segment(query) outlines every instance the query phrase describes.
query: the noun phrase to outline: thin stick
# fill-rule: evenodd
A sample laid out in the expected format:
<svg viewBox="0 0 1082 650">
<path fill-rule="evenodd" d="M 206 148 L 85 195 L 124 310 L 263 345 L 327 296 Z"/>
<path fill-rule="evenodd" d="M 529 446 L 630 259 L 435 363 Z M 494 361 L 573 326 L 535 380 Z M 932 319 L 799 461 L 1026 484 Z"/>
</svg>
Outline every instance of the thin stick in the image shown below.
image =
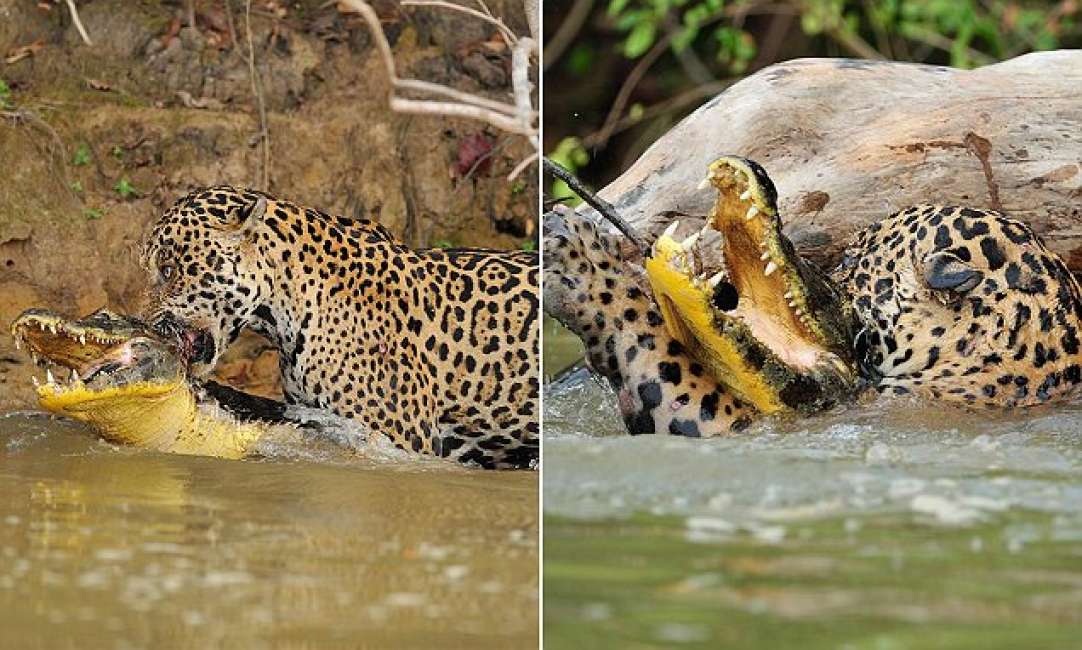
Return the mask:
<svg viewBox="0 0 1082 650">
<path fill-rule="evenodd" d="M 487 122 L 496 127 L 508 132 L 535 137 L 535 132 L 530 129 L 524 129 L 520 120 L 503 115 L 475 106 L 450 102 L 408 99 L 392 96 L 390 100 L 390 106 L 393 111 L 414 114 L 441 115 L 452 117 L 463 117 Z"/>
<path fill-rule="evenodd" d="M 268 190 L 269 185 L 270 143 L 265 104 L 260 82 L 257 77 L 255 66 L 253 41 L 250 23 L 251 5 L 251 0 L 246 0 L 245 11 L 245 26 L 248 49 L 248 62 L 253 94 L 256 96 L 260 123 L 260 134 L 262 142 L 263 155 L 262 180 L 261 189 Z"/>
<path fill-rule="evenodd" d="M 80 18 L 73 0 L 65 0 L 74 24 L 82 39 L 86 45 L 90 46 L 92 43 Z"/>
<path fill-rule="evenodd" d="M 569 171 L 546 157 L 542 158 L 545 171 L 555 176 L 566 183 L 583 201 L 593 208 L 638 247 L 644 256 L 649 254 L 649 250 L 633 227 L 617 214 L 613 206 L 590 191 Z"/>
<path fill-rule="evenodd" d="M 364 0 L 339 0 L 339 7 L 345 7 L 363 17 L 369 28 L 391 84 L 389 102 L 391 110 L 402 113 L 436 115 L 470 118 L 486 122 L 507 132 L 523 135 L 529 138 L 535 149 L 539 147 L 537 140 L 537 129 L 533 124 L 536 118 L 536 111 L 530 105 L 524 113 L 522 106 L 502 103 L 471 95 L 443 86 L 417 80 L 398 78 L 392 51 L 384 33 L 378 15 Z M 524 75 L 517 68 L 528 66 L 529 57 L 513 57 L 513 72 L 512 76 L 514 95 L 518 102 L 523 92 L 529 98 L 528 70 Z M 453 98 L 456 102 L 404 98 L 396 95 L 396 89 L 421 91 Z M 466 8 L 437 0 L 406 0 L 410 3 L 452 7 L 465 10 Z M 519 88 L 524 76 L 526 81 L 526 89 Z M 466 13 L 485 15 L 470 8 Z M 533 42 L 529 39 L 522 39 L 532 46 Z"/>
<path fill-rule="evenodd" d="M 402 0 L 401 6 L 426 6 L 439 7 L 463 12 L 481 19 L 494 25 L 498 28 L 505 39 L 511 44 L 516 42 L 518 38 L 502 21 L 489 14 L 464 6 L 440 0 Z"/>
<path fill-rule="evenodd" d="M 555 34 L 543 48 L 543 70 L 546 70 L 559 59 L 578 34 L 593 8 L 594 0 L 575 0 L 574 4 L 560 25 Z"/>
<path fill-rule="evenodd" d="M 533 163 L 536 161 L 539 155 L 538 152 L 534 152 L 521 161 L 510 173 L 507 177 L 508 182 L 512 181 Z"/>
<path fill-rule="evenodd" d="M 467 93 L 442 85 L 421 80 L 407 79 L 398 79 L 394 81 L 396 87 L 406 90 L 413 90 L 419 92 L 428 92 L 433 94 L 442 95 L 460 102 L 471 104 L 512 116 L 518 115 L 518 109 L 514 106 Z"/>
</svg>

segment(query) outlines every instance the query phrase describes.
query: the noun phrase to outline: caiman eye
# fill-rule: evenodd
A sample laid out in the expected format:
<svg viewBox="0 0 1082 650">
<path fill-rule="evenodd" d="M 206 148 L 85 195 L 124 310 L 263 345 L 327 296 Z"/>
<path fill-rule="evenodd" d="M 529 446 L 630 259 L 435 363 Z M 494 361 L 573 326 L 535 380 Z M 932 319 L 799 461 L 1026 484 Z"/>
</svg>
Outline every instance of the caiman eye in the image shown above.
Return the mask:
<svg viewBox="0 0 1082 650">
<path fill-rule="evenodd" d="M 164 264 L 159 267 L 159 272 L 160 276 L 163 281 L 167 281 L 171 280 L 174 276 L 176 271 L 176 267 L 171 264 Z"/>
</svg>

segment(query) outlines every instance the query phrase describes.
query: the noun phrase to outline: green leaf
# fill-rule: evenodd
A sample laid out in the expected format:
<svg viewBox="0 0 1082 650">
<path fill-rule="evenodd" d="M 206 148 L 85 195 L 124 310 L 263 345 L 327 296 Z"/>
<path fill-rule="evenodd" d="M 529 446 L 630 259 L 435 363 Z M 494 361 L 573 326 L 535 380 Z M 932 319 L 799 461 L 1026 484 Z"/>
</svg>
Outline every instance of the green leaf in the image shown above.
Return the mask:
<svg viewBox="0 0 1082 650">
<path fill-rule="evenodd" d="M 607 11 L 608 15 L 614 17 L 618 15 L 627 7 L 629 0 L 610 0 Z"/>
<path fill-rule="evenodd" d="M 83 210 L 83 215 L 86 220 L 96 220 L 101 219 L 103 215 L 102 211 L 98 209 L 87 208 Z"/>
<path fill-rule="evenodd" d="M 433 241 L 432 245 L 434 248 L 447 249 L 454 247 L 453 243 L 449 240 L 443 239 Z"/>
<path fill-rule="evenodd" d="M 137 194 L 137 191 L 127 178 L 121 178 L 114 187 L 115 191 L 123 198 L 127 199 Z"/>
<path fill-rule="evenodd" d="M 624 54 L 627 58 L 632 59 L 638 58 L 648 50 L 654 43 L 656 32 L 656 25 L 652 22 L 644 21 L 636 24 L 624 44 Z"/>
<path fill-rule="evenodd" d="M 533 251 L 537 250 L 537 246 L 536 241 L 532 240 L 524 240 L 521 244 L 521 249 L 525 251 Z"/>
<path fill-rule="evenodd" d="M 73 156 L 72 164 L 75 166 L 84 166 L 90 163 L 90 151 L 88 145 L 82 142 L 77 148 Z"/>
</svg>

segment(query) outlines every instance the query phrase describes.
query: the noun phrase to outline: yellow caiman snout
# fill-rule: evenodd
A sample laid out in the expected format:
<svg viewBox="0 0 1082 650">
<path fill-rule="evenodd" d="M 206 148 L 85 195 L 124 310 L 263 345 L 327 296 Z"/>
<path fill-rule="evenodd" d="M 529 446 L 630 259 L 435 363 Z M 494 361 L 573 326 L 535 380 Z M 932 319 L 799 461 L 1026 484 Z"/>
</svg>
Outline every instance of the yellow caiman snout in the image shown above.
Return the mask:
<svg viewBox="0 0 1082 650">
<path fill-rule="evenodd" d="M 35 380 L 39 402 L 46 410 L 87 423 L 112 442 L 151 448 L 159 451 L 236 459 L 243 457 L 263 433 L 259 425 L 239 423 L 224 413 L 205 412 L 199 406 L 189 385 L 183 364 L 172 346 L 146 330 L 138 321 L 103 310 L 83 319 L 73 320 L 49 311 L 35 309 L 23 313 L 13 324 L 11 330 L 18 348 L 25 346 L 35 362 L 45 367 L 44 381 Z"/>
<path fill-rule="evenodd" d="M 799 257 L 792 244 L 782 233 L 775 188 L 763 168 L 750 160 L 728 156 L 711 163 L 701 188 L 713 187 L 719 196 L 703 228 L 677 238 L 682 225 L 675 221 L 657 240 L 645 267 L 667 328 L 722 384 L 765 414 L 789 411 L 812 412 L 826 407 L 855 392 L 857 373 L 851 348 L 854 318 L 848 302 L 822 272 Z"/>
</svg>

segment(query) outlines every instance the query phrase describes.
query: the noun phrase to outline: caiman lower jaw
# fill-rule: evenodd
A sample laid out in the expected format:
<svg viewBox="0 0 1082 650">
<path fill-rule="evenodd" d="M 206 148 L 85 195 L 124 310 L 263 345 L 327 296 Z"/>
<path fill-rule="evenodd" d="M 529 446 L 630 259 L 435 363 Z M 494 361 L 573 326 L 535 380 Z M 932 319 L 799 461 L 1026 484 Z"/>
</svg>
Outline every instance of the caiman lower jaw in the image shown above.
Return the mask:
<svg viewBox="0 0 1082 650">
<path fill-rule="evenodd" d="M 645 267 L 668 329 L 721 382 L 765 414 L 786 410 L 814 410 L 850 388 L 857 378 L 854 365 L 839 355 L 847 350 L 848 340 L 832 334 L 818 322 L 818 312 L 838 305 L 813 305 L 805 276 L 809 271 L 781 231 L 774 187 L 763 170 L 752 162 L 727 156 L 712 164 L 705 185 L 713 184 L 720 195 L 703 229 L 678 243 L 674 237 L 679 224 L 672 224 L 656 243 Z"/>
<path fill-rule="evenodd" d="M 119 411 L 123 409 L 119 404 L 123 402 L 132 403 L 138 400 L 154 400 L 166 397 L 184 386 L 180 380 L 143 381 L 100 389 L 89 388 L 80 381 L 65 384 L 58 382 L 41 384 L 35 388 L 42 407 L 50 411 L 79 418 L 80 414 L 89 412 L 103 407 Z"/>
</svg>

